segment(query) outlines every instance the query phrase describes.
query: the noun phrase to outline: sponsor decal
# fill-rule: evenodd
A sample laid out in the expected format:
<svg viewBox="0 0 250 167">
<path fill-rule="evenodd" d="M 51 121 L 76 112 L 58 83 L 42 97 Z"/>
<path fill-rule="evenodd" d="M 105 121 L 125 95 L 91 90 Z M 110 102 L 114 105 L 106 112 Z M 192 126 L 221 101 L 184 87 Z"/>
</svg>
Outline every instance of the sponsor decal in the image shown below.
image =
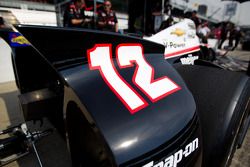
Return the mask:
<svg viewBox="0 0 250 167">
<path fill-rule="evenodd" d="M 170 53 L 165 54 L 165 58 L 167 58 L 165 59 L 175 57 L 186 54 L 193 52 L 192 53 L 200 50 L 200 45 L 192 47 L 177 51 Z"/>
<path fill-rule="evenodd" d="M 187 34 L 188 38 L 195 38 L 196 35 L 195 32 L 191 31 L 193 32 L 190 32 Z"/>
<path fill-rule="evenodd" d="M 200 57 L 196 56 L 192 56 L 192 54 L 189 54 L 188 57 L 182 58 L 180 59 L 182 64 L 185 65 L 194 65 L 194 61 L 198 59 Z"/>
<path fill-rule="evenodd" d="M 186 44 L 184 43 L 179 43 L 171 42 L 163 41 L 164 46 L 167 48 L 182 48 L 186 46 Z"/>
<path fill-rule="evenodd" d="M 130 68 L 134 68 L 136 66 L 132 80 L 133 85 L 140 89 L 145 96 L 144 97 L 130 84 L 126 81 L 118 71 L 114 64 L 112 57 L 112 44 L 96 44 L 94 48 L 90 49 L 87 51 L 89 66 L 89 70 L 98 70 L 100 74 L 104 81 L 110 89 L 129 111 L 132 115 L 137 112 L 150 105 L 146 99 L 145 100 L 146 96 L 153 104 L 160 100 L 180 90 L 182 88 L 178 85 L 167 76 L 155 77 L 154 73 L 154 67 L 148 63 L 144 56 L 143 46 L 141 44 L 133 43 L 125 43 L 119 44 L 116 48 L 116 58 L 118 65 L 120 69 Z"/>
<path fill-rule="evenodd" d="M 185 35 L 186 32 L 182 29 L 181 28 L 177 28 L 169 34 L 174 35 L 175 35 L 179 37 Z"/>
<path fill-rule="evenodd" d="M 198 138 L 195 139 L 187 145 L 186 144 L 185 149 L 181 149 L 176 152 L 165 159 L 161 161 L 154 163 L 156 162 L 152 161 L 146 164 L 141 167 L 177 167 L 179 162 L 180 163 L 183 159 L 183 158 L 187 157 L 193 152 L 198 149 L 199 143 Z"/>
<path fill-rule="evenodd" d="M 12 32 L 9 34 L 10 44 L 12 47 L 19 47 L 30 46 L 30 44 L 28 40 L 23 36 L 21 34 L 14 32 Z"/>
</svg>

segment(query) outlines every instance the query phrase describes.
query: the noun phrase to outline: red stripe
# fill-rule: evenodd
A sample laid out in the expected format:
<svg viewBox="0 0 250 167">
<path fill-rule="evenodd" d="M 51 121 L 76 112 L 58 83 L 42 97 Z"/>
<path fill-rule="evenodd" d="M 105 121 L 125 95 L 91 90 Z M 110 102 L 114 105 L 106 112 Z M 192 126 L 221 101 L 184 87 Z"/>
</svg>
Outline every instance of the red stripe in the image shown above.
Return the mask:
<svg viewBox="0 0 250 167">
<path fill-rule="evenodd" d="M 87 7 L 85 5 L 85 10 L 87 11 L 91 11 L 95 8 L 93 6 Z M 100 4 L 96 6 L 96 9 L 102 6 L 102 4 Z"/>
<path fill-rule="evenodd" d="M 85 10 L 88 11 L 94 10 L 92 9 L 95 7 L 89 7 L 87 8 L 86 6 Z"/>
<path fill-rule="evenodd" d="M 208 48 L 212 47 L 208 44 L 201 44 L 201 45 L 206 47 Z"/>
<path fill-rule="evenodd" d="M 188 52 L 189 52 L 199 49 L 200 51 L 200 46 L 199 45 L 194 47 L 193 47 L 182 50 L 175 52 L 167 54 L 165 54 L 165 58 L 173 57 L 174 56 Z"/>
</svg>

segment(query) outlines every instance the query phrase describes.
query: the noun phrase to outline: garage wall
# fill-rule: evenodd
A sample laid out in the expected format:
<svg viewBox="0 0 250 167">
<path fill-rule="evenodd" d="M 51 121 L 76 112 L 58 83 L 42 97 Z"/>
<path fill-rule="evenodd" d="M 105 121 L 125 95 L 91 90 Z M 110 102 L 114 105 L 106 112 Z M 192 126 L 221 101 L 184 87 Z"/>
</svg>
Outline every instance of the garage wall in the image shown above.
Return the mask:
<svg viewBox="0 0 250 167">
<path fill-rule="evenodd" d="M 0 83 L 9 82 L 9 81 L 13 81 L 15 80 L 13 68 L 12 64 L 11 55 L 11 49 L 7 43 L 1 38 L 0 39 Z"/>
</svg>

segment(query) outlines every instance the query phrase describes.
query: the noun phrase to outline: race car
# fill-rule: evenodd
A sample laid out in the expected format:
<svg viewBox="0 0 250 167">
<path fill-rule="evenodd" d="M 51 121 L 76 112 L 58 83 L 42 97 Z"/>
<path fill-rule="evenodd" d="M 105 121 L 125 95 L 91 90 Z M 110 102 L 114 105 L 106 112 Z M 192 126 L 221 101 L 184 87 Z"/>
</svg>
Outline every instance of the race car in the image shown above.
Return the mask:
<svg viewBox="0 0 250 167">
<path fill-rule="evenodd" d="M 0 36 L 11 46 L 13 66 L 17 85 L 20 91 L 19 100 L 26 120 L 37 120 L 43 117 L 48 117 L 66 140 L 69 146 L 73 167 L 83 166 L 92 167 L 99 166 L 103 167 L 122 166 L 157 167 L 196 166 L 229 166 L 236 148 L 241 146 L 249 125 L 250 117 L 250 81 L 247 75 L 225 70 L 207 63 L 199 63 L 200 65 L 183 65 L 178 61 L 171 61 L 166 58 L 167 47 L 158 43 L 143 39 L 109 32 L 104 32 L 93 30 L 20 25 L 13 31 L 1 31 Z M 172 35 L 184 35 L 181 30 L 175 29 Z M 189 46 L 189 37 L 183 46 Z M 182 52 L 175 51 L 179 54 L 173 57 L 182 56 Z"/>
<path fill-rule="evenodd" d="M 204 60 L 211 61 L 215 60 L 215 50 L 214 52 L 215 42 L 212 40 L 208 40 L 207 44 L 202 43 L 202 41 L 196 34 L 196 29 L 195 25 L 193 21 L 189 19 L 184 19 L 179 22 L 165 29 L 150 37 L 144 37 L 144 39 L 164 45 L 165 47 L 164 55 L 168 62 L 173 63 L 180 62 L 185 65 L 190 64 L 194 64 L 194 61 L 198 59 L 202 59 Z"/>
</svg>

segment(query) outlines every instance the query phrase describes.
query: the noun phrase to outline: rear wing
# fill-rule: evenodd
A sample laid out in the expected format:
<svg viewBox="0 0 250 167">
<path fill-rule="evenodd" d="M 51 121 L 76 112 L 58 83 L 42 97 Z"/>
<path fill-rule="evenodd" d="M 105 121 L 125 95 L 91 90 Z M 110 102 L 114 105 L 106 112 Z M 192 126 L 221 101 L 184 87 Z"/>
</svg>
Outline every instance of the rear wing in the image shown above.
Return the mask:
<svg viewBox="0 0 250 167">
<path fill-rule="evenodd" d="M 97 31 L 85 29 L 61 28 L 54 27 L 30 26 L 18 25 L 20 26 L 16 26 L 17 32 L 9 31 L 10 32 L 1 33 L 3 37 L 9 44 L 12 48 L 13 56 L 13 63 L 17 84 L 20 89 L 21 93 L 24 93 L 57 85 L 58 82 L 63 82 L 58 71 L 62 69 L 81 64 L 87 63 L 87 49 L 95 47 L 93 46 L 98 43 L 107 44 L 113 44 L 112 52 L 115 57 L 115 46 L 121 43 L 139 43 L 144 46 L 144 52 L 149 53 L 162 54 L 164 51 L 164 47 L 156 43 L 144 40 L 139 38 L 122 35 L 115 33 Z"/>
<path fill-rule="evenodd" d="M 115 46 L 121 43 L 139 43 L 143 45 L 146 53 L 164 53 L 164 47 L 156 43 L 144 40 L 139 38 L 122 35 L 116 33 L 104 32 L 86 29 L 61 28 L 48 27 L 22 26 L 18 26 L 17 28 L 20 33 L 32 44 L 32 47 L 36 48 L 41 54 L 47 60 L 56 68 L 60 67 L 61 63 L 78 59 L 82 60 L 86 59 L 87 49 L 92 48 L 95 44 L 102 43 L 110 43 Z"/>
</svg>

